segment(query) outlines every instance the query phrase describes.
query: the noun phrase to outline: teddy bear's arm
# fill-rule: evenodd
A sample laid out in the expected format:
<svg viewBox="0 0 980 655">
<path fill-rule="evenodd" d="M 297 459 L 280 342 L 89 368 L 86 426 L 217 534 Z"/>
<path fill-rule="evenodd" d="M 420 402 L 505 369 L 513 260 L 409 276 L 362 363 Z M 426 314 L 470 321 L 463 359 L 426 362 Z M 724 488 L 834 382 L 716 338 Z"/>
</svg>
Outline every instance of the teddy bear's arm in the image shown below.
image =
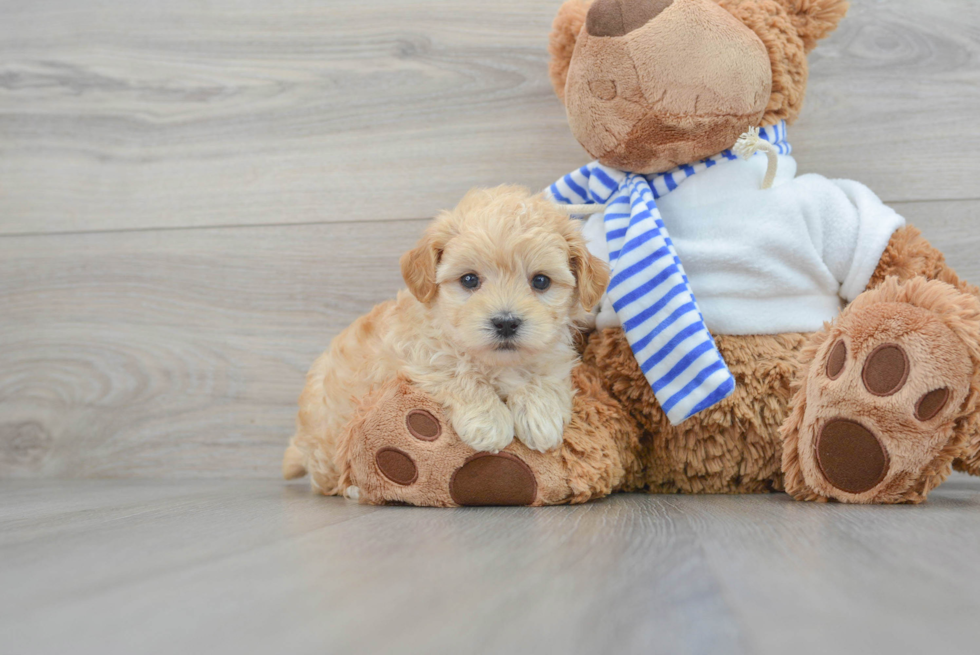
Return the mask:
<svg viewBox="0 0 980 655">
<path fill-rule="evenodd" d="M 908 225 L 896 231 L 891 238 L 868 285 L 869 290 L 881 285 L 888 276 L 895 276 L 902 282 L 920 276 L 930 280 L 939 280 L 947 283 L 966 293 L 980 297 L 980 289 L 960 279 L 953 269 L 946 263 L 944 255 L 927 241 L 916 227 Z"/>
</svg>

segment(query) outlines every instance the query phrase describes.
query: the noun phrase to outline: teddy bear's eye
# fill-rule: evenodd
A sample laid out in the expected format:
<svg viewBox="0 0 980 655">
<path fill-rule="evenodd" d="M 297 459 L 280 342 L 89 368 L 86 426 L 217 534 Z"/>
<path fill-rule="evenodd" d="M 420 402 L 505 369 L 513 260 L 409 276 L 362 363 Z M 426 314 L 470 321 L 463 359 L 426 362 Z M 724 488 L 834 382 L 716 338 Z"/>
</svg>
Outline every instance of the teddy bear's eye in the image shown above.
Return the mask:
<svg viewBox="0 0 980 655">
<path fill-rule="evenodd" d="M 465 289 L 473 290 L 479 287 L 480 283 L 480 278 L 476 274 L 472 273 L 464 274 L 460 279 L 460 283 Z"/>
<path fill-rule="evenodd" d="M 551 285 L 551 279 L 545 275 L 539 274 L 532 278 L 531 285 L 532 283 L 533 288 L 539 291 L 544 291 L 548 289 Z"/>
</svg>

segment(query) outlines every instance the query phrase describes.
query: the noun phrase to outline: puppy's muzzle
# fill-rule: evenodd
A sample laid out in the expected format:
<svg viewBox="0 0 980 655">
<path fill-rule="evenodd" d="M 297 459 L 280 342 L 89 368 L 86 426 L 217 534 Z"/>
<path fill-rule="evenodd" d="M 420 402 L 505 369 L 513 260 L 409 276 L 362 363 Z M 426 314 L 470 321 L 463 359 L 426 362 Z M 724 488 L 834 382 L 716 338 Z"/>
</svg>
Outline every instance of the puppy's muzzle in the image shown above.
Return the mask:
<svg viewBox="0 0 980 655">
<path fill-rule="evenodd" d="M 490 321 L 498 338 L 504 340 L 510 340 L 515 338 L 523 321 L 512 313 L 500 314 L 492 317 Z"/>
</svg>

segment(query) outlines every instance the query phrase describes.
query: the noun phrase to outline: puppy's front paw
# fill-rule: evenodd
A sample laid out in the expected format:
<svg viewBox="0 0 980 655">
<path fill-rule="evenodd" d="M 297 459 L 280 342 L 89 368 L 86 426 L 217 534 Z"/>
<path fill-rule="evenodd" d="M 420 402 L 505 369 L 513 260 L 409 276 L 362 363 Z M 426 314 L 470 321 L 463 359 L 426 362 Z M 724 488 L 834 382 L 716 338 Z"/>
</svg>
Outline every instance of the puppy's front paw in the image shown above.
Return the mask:
<svg viewBox="0 0 980 655">
<path fill-rule="evenodd" d="M 496 453 L 511 443 L 514 437 L 514 420 L 508 407 L 501 402 L 496 402 L 488 408 L 483 408 L 479 411 L 455 408 L 452 412 L 452 424 L 455 431 L 461 440 L 475 450 Z"/>
<path fill-rule="evenodd" d="M 547 394 L 531 392 L 510 397 L 509 403 L 514 420 L 516 436 L 528 447 L 543 453 L 560 446 L 563 440 L 564 425 L 570 418 L 571 410 L 569 401 L 568 406 Z"/>
</svg>

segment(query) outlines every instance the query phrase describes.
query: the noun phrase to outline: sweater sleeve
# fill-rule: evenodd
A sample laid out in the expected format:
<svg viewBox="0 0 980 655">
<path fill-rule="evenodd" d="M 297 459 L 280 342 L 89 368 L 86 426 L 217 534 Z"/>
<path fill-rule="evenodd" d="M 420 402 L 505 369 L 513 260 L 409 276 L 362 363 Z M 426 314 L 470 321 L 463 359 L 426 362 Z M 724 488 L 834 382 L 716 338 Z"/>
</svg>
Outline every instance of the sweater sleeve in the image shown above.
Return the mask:
<svg viewBox="0 0 980 655">
<path fill-rule="evenodd" d="M 838 294 L 848 302 L 853 301 L 866 288 L 893 233 L 904 225 L 904 219 L 886 205 L 866 186 L 852 180 L 830 180 L 819 175 L 809 174 L 793 180 L 800 194 L 801 208 L 809 230 L 811 241 L 826 267 L 839 284 Z"/>
<path fill-rule="evenodd" d="M 857 235 L 851 259 L 839 280 L 841 284 L 840 295 L 848 302 L 852 301 L 865 290 L 893 234 L 905 224 L 905 219 L 881 201 L 878 196 L 863 184 L 850 180 L 834 180 L 830 182 L 843 192 L 854 209 L 857 221 Z"/>
</svg>

